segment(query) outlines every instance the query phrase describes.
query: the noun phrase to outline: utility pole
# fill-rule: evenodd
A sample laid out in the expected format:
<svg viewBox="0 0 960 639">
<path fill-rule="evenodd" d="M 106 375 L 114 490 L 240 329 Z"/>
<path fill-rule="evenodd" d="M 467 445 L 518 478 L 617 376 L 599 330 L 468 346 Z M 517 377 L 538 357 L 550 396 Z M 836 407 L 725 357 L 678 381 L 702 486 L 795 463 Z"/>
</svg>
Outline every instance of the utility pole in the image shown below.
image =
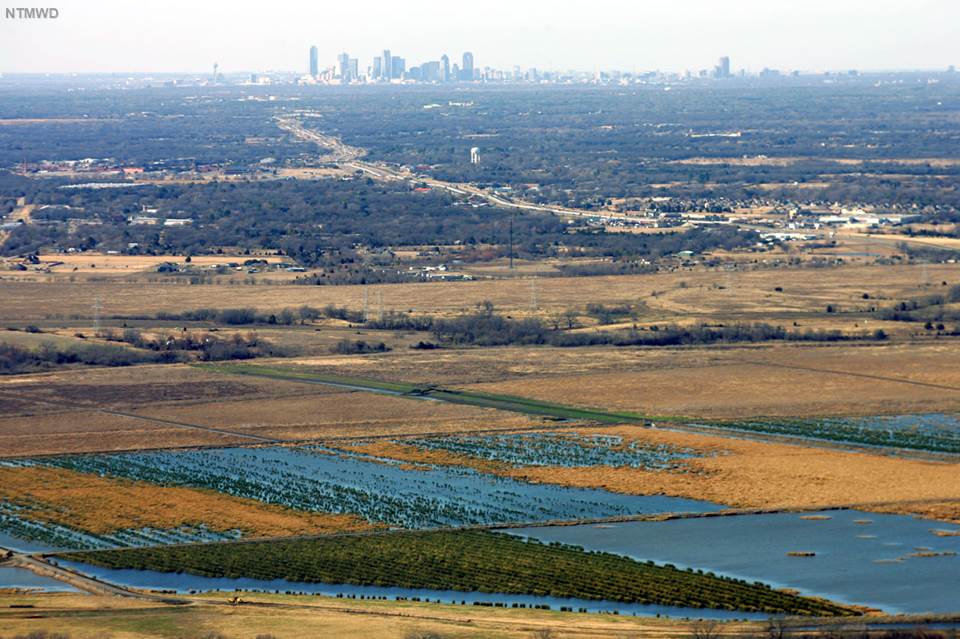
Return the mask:
<svg viewBox="0 0 960 639">
<path fill-rule="evenodd" d="M 102 308 L 101 299 L 98 297 L 96 297 L 93 307 L 94 313 L 94 333 L 98 334 L 100 330 L 100 315 Z"/>
</svg>

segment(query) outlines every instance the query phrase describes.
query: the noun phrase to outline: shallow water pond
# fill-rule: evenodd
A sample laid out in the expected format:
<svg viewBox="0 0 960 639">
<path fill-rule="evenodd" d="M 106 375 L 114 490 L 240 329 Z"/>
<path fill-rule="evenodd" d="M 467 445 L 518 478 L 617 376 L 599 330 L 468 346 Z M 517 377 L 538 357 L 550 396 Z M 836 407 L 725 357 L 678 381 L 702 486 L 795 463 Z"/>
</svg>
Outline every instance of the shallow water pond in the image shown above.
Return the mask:
<svg viewBox="0 0 960 639">
<path fill-rule="evenodd" d="M 663 521 L 514 529 L 509 532 L 549 542 L 557 541 L 595 550 L 614 552 L 635 558 L 713 571 L 719 574 L 796 589 L 806 595 L 825 597 L 839 602 L 873 606 L 892 613 L 956 612 L 960 607 L 960 538 L 940 531 L 960 531 L 957 526 L 903 516 L 847 511 L 831 511 L 804 515 L 789 513 L 691 518 Z"/>
<path fill-rule="evenodd" d="M 0 589 L 10 588 L 27 589 L 48 592 L 78 592 L 72 586 L 47 577 L 43 577 L 25 569 L 6 566 L 0 566 Z"/>
</svg>

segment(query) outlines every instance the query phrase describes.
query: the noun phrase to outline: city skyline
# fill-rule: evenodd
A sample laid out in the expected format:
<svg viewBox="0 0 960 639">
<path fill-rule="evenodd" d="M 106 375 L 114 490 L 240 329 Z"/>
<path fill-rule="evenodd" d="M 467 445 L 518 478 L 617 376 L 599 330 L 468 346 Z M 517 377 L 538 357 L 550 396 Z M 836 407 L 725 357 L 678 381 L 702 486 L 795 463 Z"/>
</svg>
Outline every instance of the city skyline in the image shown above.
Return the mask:
<svg viewBox="0 0 960 639">
<path fill-rule="evenodd" d="M 368 66 L 362 67 L 359 58 L 352 57 L 346 50 L 338 54 L 334 65 L 321 68 L 318 63 L 317 53 L 318 49 L 316 45 L 312 45 L 309 50 L 309 66 L 308 79 L 317 82 L 348 84 L 361 80 L 368 82 L 418 81 L 442 83 L 488 79 L 481 71 L 474 66 L 474 53 L 465 50 L 461 55 L 461 63 L 451 65 L 449 56 L 445 53 L 433 60 L 427 60 L 419 64 L 413 64 L 408 68 L 406 58 L 393 54 L 390 49 L 384 49 L 380 56 L 374 56 Z"/>
<path fill-rule="evenodd" d="M 303 83 L 335 84 L 412 82 L 442 84 L 461 82 L 581 82 L 586 81 L 605 82 L 661 80 L 699 80 L 703 79 L 724 80 L 736 77 L 754 77 L 769 78 L 787 75 L 776 69 L 765 68 L 756 74 L 748 74 L 746 70 L 735 70 L 731 65 L 731 58 L 725 55 L 719 57 L 715 66 L 694 71 L 688 70 L 681 74 L 665 74 L 657 72 L 632 73 L 619 71 L 588 73 L 583 72 L 524 69 L 518 65 L 508 70 L 476 66 L 473 51 L 462 51 L 460 64 L 452 63 L 446 52 L 437 59 L 408 64 L 407 59 L 386 48 L 381 54 L 372 58 L 369 65 L 363 66 L 360 59 L 345 51 L 337 55 L 336 63 L 320 68 L 317 57 L 318 47 L 313 45 L 309 47 L 308 74 L 300 75 L 297 81 Z M 250 83 L 272 83 L 274 78 L 269 75 L 251 74 Z M 847 74 L 859 75 L 858 70 L 847 70 Z M 952 65 L 945 70 L 952 73 L 956 68 Z M 799 75 L 796 70 L 788 75 Z M 280 81 L 291 81 L 289 76 Z"/>
<path fill-rule="evenodd" d="M 0 72 L 114 72 L 127 73 L 200 72 L 219 62 L 223 72 L 302 71 L 303 43 L 316 44 L 322 67 L 346 48 L 361 61 L 373 59 L 385 44 L 405 53 L 407 60 L 437 60 L 436 51 L 483 51 L 484 64 L 494 68 L 522 68 L 683 72 L 711 66 L 719 54 L 729 55 L 737 67 L 757 72 L 765 67 L 813 72 L 827 70 L 934 70 L 960 63 L 960 47 L 950 26 L 960 20 L 960 6 L 946 0 L 919 0 L 908 7 L 893 0 L 828 2 L 817 0 L 789 6 L 755 0 L 732 0 L 724 4 L 695 0 L 637 5 L 614 0 L 597 0 L 588 11 L 536 1 L 517 5 L 494 0 L 481 11 L 452 8 L 425 0 L 411 0 L 398 9 L 391 4 L 390 20 L 364 20 L 364 15 L 382 16 L 387 4 L 374 0 L 360 8 L 335 5 L 273 9 L 254 2 L 188 4 L 179 0 L 163 5 L 132 6 L 114 0 L 92 3 L 63 0 L 56 20 L 0 20 Z"/>
</svg>

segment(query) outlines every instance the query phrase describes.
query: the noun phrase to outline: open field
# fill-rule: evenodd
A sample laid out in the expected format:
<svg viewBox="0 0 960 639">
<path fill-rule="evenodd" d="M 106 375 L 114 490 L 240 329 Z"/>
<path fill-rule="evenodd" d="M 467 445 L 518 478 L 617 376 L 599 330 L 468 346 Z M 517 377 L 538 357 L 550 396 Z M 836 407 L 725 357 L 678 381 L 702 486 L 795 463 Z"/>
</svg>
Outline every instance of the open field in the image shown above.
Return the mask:
<svg viewBox="0 0 960 639">
<path fill-rule="evenodd" d="M 438 432 L 530 427 L 541 423 L 538 419 L 496 410 L 413 400 L 326 386 L 266 378 L 229 376 L 181 365 L 63 371 L 0 379 L 0 456 L 21 456 L 170 447 L 223 445 L 251 443 L 250 437 L 297 440 L 319 437 Z"/>
<path fill-rule="evenodd" d="M 319 394 L 333 391 L 321 387 L 309 388 L 281 380 L 225 378 L 188 365 L 145 365 L 132 368 L 119 367 L 65 370 L 45 373 L 0 377 L 0 397 L 13 398 L 30 405 L 31 410 L 38 412 L 79 408 L 120 409 L 170 402 L 201 402 L 221 398 L 241 398 L 266 397 L 291 394 Z"/>
<path fill-rule="evenodd" d="M 198 639 L 211 633 L 220 633 L 228 639 L 254 639 L 257 635 L 272 636 L 282 639 L 299 639 L 305 636 L 328 637 L 366 636 L 389 639 L 434 635 L 443 639 L 529 639 L 536 631 L 550 631 L 553 635 L 581 639 L 619 639 L 632 636 L 690 637 L 691 623 L 680 620 L 605 615 L 601 616 L 526 609 L 518 610 L 476 607 L 466 610 L 459 606 L 407 602 L 333 599 L 325 597 L 276 594 L 245 593 L 239 606 L 228 606 L 226 593 L 184 597 L 191 605 L 175 606 L 125 598 L 64 593 L 52 594 L 0 593 L 0 623 L 9 636 L 43 630 L 62 631 L 69 626 L 69 639 L 101 639 L 105 634 L 131 639 L 158 637 L 173 639 Z M 725 634 L 739 635 L 762 630 L 763 623 L 730 622 L 722 625 Z M 11 604 L 32 607 L 28 609 L 10 608 Z"/>
<path fill-rule="evenodd" d="M 87 343 L 86 340 L 76 337 L 73 332 L 61 331 L 56 333 L 48 332 L 32 332 L 7 330 L 0 332 L 0 343 L 8 344 L 27 349 L 36 349 L 49 342 L 59 348 L 67 348 Z"/>
<path fill-rule="evenodd" d="M 388 353 L 374 357 L 352 356 L 306 358 L 277 362 L 284 367 L 299 367 L 323 373 L 437 385 L 513 395 L 606 410 L 626 410 L 648 415 L 677 415 L 722 418 L 764 416 L 870 415 L 960 410 L 960 373 L 954 364 L 959 346 L 947 340 L 907 344 L 782 344 L 664 348 L 624 348 L 592 347 L 572 348 L 516 347 Z"/>
<path fill-rule="evenodd" d="M 168 406 L 135 410 L 134 414 L 177 421 L 288 440 L 303 440 L 327 437 L 384 435 L 408 433 L 454 432 L 530 427 L 542 423 L 537 419 L 496 410 L 455 405 L 432 401 L 421 401 L 358 391 L 345 391 L 311 396 L 249 401 L 235 400 L 193 404 L 184 407 Z"/>
<path fill-rule="evenodd" d="M 133 409 L 146 410 L 160 406 L 188 406 L 195 403 L 205 404 L 218 399 L 241 400 L 246 407 L 258 399 L 306 396 L 317 398 L 338 391 L 327 387 L 311 386 L 269 379 L 228 379 L 187 366 L 169 365 L 65 371 L 0 378 L 0 456 L 22 456 L 76 452 L 108 451 L 166 447 L 225 445 L 251 442 L 250 437 L 227 431 L 218 431 L 186 423 L 133 415 Z"/>
<path fill-rule="evenodd" d="M 323 320 L 304 325 L 278 327 L 269 325 L 241 326 L 215 326 L 203 321 L 179 322 L 172 320 L 128 320 L 124 321 L 101 321 L 101 331 L 121 337 L 126 328 L 134 329 L 146 340 L 159 341 L 161 337 L 183 338 L 188 335 L 198 338 L 202 335 L 213 334 L 219 339 L 228 342 L 236 337 L 246 340 L 253 337 L 299 356 L 316 356 L 329 355 L 344 340 L 349 342 L 364 341 L 374 346 L 382 342 L 390 350 L 405 349 L 428 337 L 423 332 L 377 330 L 351 327 L 347 322 L 339 320 Z M 33 351 L 49 343 L 62 350 L 74 348 L 83 349 L 92 344 L 110 344 L 123 347 L 129 351 L 150 355 L 145 351 L 132 345 L 108 340 L 94 328 L 92 320 L 71 320 L 59 322 L 47 320 L 20 330 L 0 330 L 0 345 L 7 344 Z"/>
<path fill-rule="evenodd" d="M 147 527 L 157 529 L 173 529 L 203 525 L 214 532 L 227 532 L 239 529 L 245 536 L 260 537 L 314 534 L 371 529 L 371 525 L 354 516 L 296 511 L 278 506 L 210 491 L 108 478 L 50 467 L 0 468 L 0 501 L 29 508 L 29 520 L 87 531 L 96 535 L 107 535 L 123 530 Z"/>
<path fill-rule="evenodd" d="M 954 365 L 956 346 L 946 341 L 920 344 L 814 345 L 626 349 L 606 348 L 499 348 L 452 351 L 401 351 L 372 356 L 330 356 L 264 362 L 287 369 L 466 389 L 610 411 L 711 418 L 902 414 L 960 411 L 960 375 Z M 238 443 L 247 435 L 287 439 L 521 428 L 538 425 L 538 418 L 482 408 L 412 400 L 289 380 L 220 374 L 211 370 L 176 365 L 66 371 L 0 379 L 1 433 L 4 455 L 20 455 Z M 106 409 L 123 415 L 96 412 Z"/>
<path fill-rule="evenodd" d="M 868 238 L 877 241 L 904 242 L 936 248 L 960 250 L 960 238 L 944 237 L 913 236 L 893 233 L 887 233 L 879 234 L 875 233 L 865 234 L 852 234 L 856 237 Z"/>
<path fill-rule="evenodd" d="M 465 387 L 482 391 L 511 393 L 549 401 L 562 401 L 587 407 L 626 410 L 655 415 L 680 415 L 725 418 L 749 416 L 798 416 L 915 413 L 960 410 L 960 373 L 953 364 L 959 349 L 950 342 L 928 344 L 812 347 L 785 345 L 767 347 L 682 349 L 665 352 L 631 351 L 632 360 L 612 370 L 571 371 L 564 375 L 550 374 L 548 366 L 517 379 Z"/>
<path fill-rule="evenodd" d="M 147 448 L 220 445 L 249 443 L 248 439 L 238 436 L 164 424 L 91 410 L 87 411 L 67 411 L 15 417 L 0 417 L 0 457 L 14 457 L 79 452 L 133 450 Z"/>
<path fill-rule="evenodd" d="M 55 254 L 42 257 L 41 264 L 63 262 L 50 268 L 54 272 L 94 271 L 99 274 L 114 274 L 144 271 L 154 271 L 158 265 L 168 262 L 183 264 L 186 256 L 168 255 L 119 255 L 93 254 L 87 252 L 82 254 Z M 191 257 L 191 265 L 198 267 L 220 265 L 235 262 L 242 264 L 245 260 L 258 259 L 273 263 L 279 263 L 286 260 L 282 256 L 268 255 L 199 255 Z"/>
<path fill-rule="evenodd" d="M 645 303 L 649 309 L 648 318 L 662 321 L 687 316 L 717 319 L 736 317 L 742 322 L 823 312 L 828 303 L 850 310 L 870 306 L 863 293 L 891 302 L 928 292 L 937 292 L 941 281 L 960 282 L 960 264 L 940 264 L 927 266 L 854 266 L 837 268 L 724 271 L 685 271 L 647 275 L 603 276 L 584 278 L 539 278 L 535 285 L 538 311 L 548 313 L 594 302 L 610 305 Z M 265 312 L 308 305 L 320 307 L 330 304 L 362 309 L 365 290 L 371 300 L 382 292 L 384 309 L 422 313 L 455 313 L 471 309 L 486 299 L 502 310 L 529 311 L 531 304 L 531 281 L 518 279 L 356 286 L 217 285 L 164 282 L 142 283 L 123 281 L 67 281 L 53 274 L 42 281 L 0 280 L 0 294 L 7 302 L 0 311 L 0 320 L 19 321 L 42 319 L 53 315 L 91 317 L 93 300 L 102 298 L 102 316 L 154 314 L 161 311 L 176 312 L 203 307 L 252 307 Z"/>
</svg>

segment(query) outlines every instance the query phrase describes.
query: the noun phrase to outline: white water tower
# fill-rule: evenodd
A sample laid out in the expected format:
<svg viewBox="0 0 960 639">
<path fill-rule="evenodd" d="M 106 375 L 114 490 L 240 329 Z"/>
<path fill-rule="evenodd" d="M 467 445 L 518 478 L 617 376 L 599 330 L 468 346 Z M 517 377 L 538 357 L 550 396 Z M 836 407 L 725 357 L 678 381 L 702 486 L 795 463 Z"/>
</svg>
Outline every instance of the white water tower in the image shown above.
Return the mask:
<svg viewBox="0 0 960 639">
<path fill-rule="evenodd" d="M 470 150 L 470 164 L 479 164 L 480 162 L 479 151 L 479 147 L 472 147 Z"/>
</svg>

